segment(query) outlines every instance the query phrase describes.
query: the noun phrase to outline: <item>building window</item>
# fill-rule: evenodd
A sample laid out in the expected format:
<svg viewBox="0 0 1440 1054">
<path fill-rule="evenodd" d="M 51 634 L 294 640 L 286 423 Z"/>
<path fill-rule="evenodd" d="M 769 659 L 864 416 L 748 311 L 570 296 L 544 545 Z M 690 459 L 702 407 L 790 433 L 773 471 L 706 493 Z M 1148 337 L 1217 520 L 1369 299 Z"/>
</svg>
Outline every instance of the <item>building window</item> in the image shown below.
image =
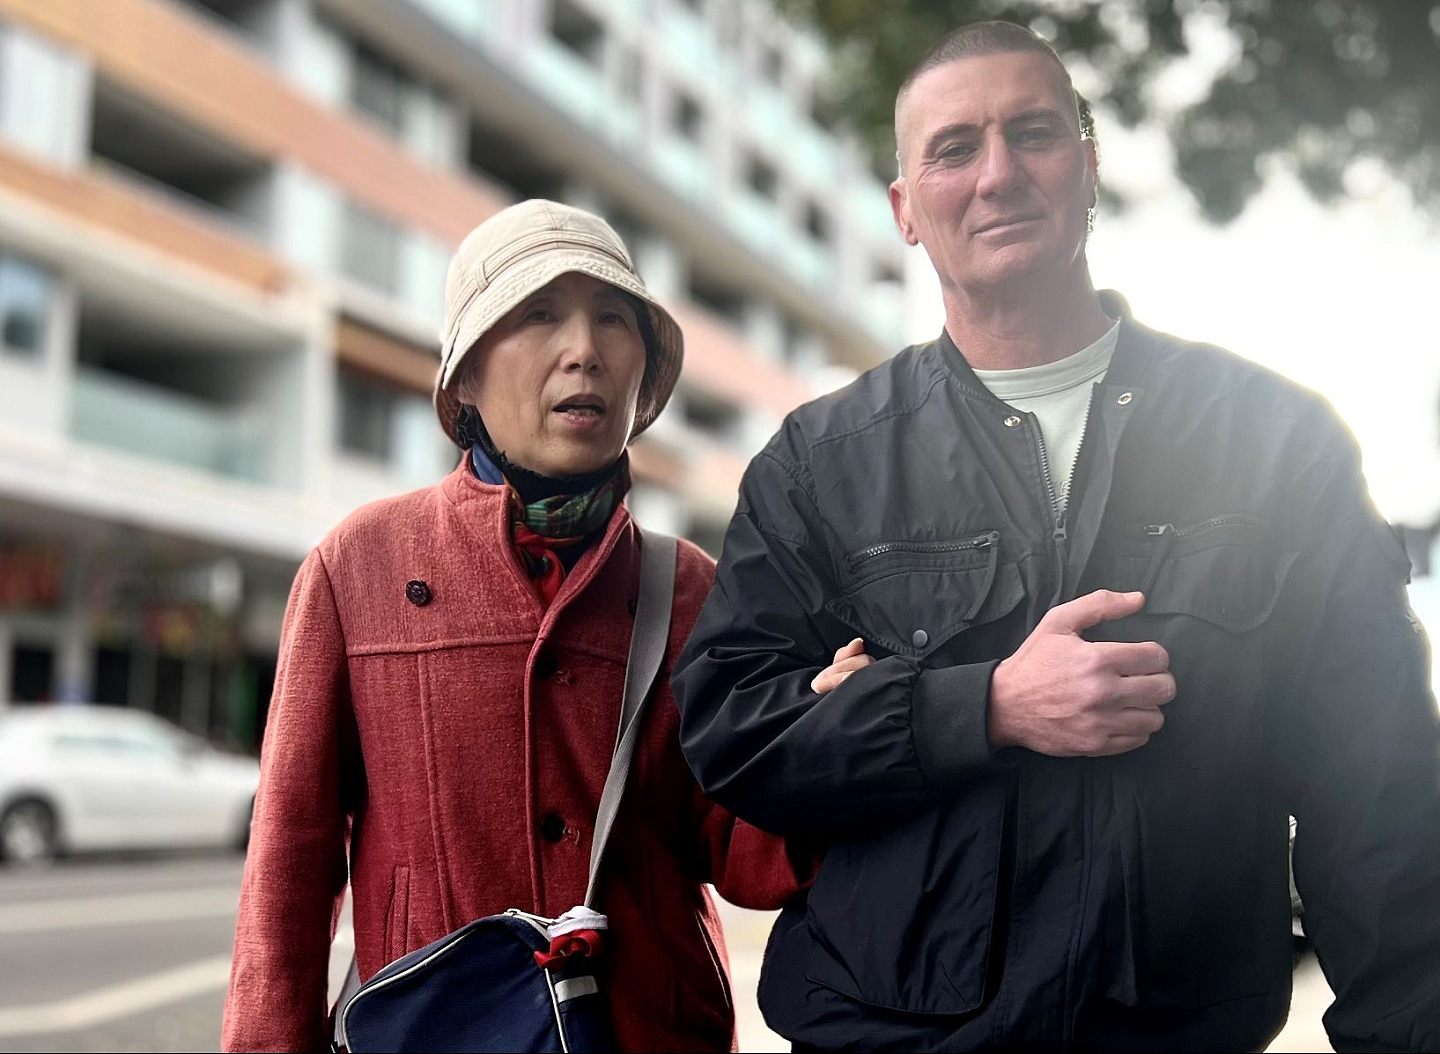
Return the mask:
<svg viewBox="0 0 1440 1054">
<path fill-rule="evenodd" d="M 804 219 L 806 229 L 812 239 L 823 244 L 828 244 L 831 239 L 831 226 L 829 217 L 823 209 L 814 200 L 806 203 Z"/>
<path fill-rule="evenodd" d="M 341 450 L 373 462 L 383 469 L 417 485 L 428 484 L 443 476 L 453 464 L 454 449 L 442 440 L 435 418 L 431 399 L 427 396 L 342 366 L 339 373 L 336 441 Z"/>
<path fill-rule="evenodd" d="M 400 67 L 362 43 L 356 43 L 353 58 L 351 101 L 355 107 L 395 133 L 400 133 L 403 127 L 404 96 L 408 79 Z"/>
<path fill-rule="evenodd" d="M 762 157 L 751 154 L 746 165 L 746 183 L 758 195 L 772 201 L 776 198 L 779 179 L 777 169 Z"/>
<path fill-rule="evenodd" d="M 344 369 L 340 372 L 337 422 L 339 446 L 344 450 L 377 461 L 388 461 L 393 447 L 393 415 L 394 393 L 391 389 L 362 375 Z"/>
<path fill-rule="evenodd" d="M 782 85 L 784 76 L 785 60 L 783 52 L 778 47 L 767 47 L 762 50 L 761 57 L 761 72 L 764 79 L 774 85 Z"/>
<path fill-rule="evenodd" d="M 642 101 L 644 92 L 644 69 L 642 56 L 638 48 L 631 45 L 624 45 L 621 50 L 618 74 L 619 81 L 618 86 L 620 99 L 638 104 Z"/>
<path fill-rule="evenodd" d="M 395 225 L 354 204 L 346 204 L 342 239 L 340 269 L 347 276 L 389 295 L 397 295 L 399 287 L 399 264 L 401 233 Z"/>
<path fill-rule="evenodd" d="M 0 350 L 15 357 L 35 359 L 43 355 L 48 317 L 53 290 L 53 276 L 46 270 L 21 258 L 0 254 Z"/>
<path fill-rule="evenodd" d="M 677 92 L 675 99 L 675 129 L 682 136 L 694 142 L 699 142 L 703 136 L 704 113 L 700 103 L 692 96 L 684 92 Z"/>
<path fill-rule="evenodd" d="M 551 32 L 556 41 L 592 64 L 600 65 L 604 43 L 604 26 L 596 17 L 573 0 L 555 0 L 552 10 Z"/>
</svg>

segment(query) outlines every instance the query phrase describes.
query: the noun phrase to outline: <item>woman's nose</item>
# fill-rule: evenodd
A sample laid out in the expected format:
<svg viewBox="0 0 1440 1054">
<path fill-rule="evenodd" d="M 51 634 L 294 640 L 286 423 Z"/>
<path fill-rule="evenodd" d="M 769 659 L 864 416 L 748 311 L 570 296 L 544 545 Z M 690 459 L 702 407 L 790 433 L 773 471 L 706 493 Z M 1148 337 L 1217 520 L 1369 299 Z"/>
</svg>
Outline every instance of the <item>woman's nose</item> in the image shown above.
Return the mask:
<svg viewBox="0 0 1440 1054">
<path fill-rule="evenodd" d="M 558 333 L 562 341 L 561 368 L 566 372 L 597 372 L 603 365 L 595 332 L 588 319 L 582 316 L 570 318 Z"/>
</svg>

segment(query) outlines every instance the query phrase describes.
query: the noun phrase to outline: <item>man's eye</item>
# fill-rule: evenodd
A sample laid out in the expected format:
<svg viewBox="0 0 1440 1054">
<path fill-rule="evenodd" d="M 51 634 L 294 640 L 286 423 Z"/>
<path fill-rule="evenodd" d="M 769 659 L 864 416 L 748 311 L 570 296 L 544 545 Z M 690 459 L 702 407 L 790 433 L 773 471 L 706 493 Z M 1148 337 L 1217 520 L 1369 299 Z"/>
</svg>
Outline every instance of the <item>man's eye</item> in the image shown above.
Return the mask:
<svg viewBox="0 0 1440 1054">
<path fill-rule="evenodd" d="M 946 145 L 936 155 L 938 160 L 954 162 L 966 160 L 975 153 L 975 148 L 968 144 L 957 144 Z"/>
<path fill-rule="evenodd" d="M 1050 144 L 1057 136 L 1051 129 L 1041 129 L 1028 129 L 1020 132 L 1014 136 L 1014 141 L 1023 146 L 1041 146 Z"/>
</svg>

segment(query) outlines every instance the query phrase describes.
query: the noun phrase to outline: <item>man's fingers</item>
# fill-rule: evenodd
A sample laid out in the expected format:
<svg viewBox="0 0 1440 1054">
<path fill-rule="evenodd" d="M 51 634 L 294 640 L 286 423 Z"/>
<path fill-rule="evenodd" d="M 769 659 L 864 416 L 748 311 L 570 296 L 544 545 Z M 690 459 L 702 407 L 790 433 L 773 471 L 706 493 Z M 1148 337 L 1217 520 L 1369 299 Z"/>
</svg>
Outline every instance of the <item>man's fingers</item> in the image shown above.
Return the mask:
<svg viewBox="0 0 1440 1054">
<path fill-rule="evenodd" d="M 864 642 L 862 638 L 855 638 L 835 652 L 833 662 L 838 663 L 847 658 L 864 654 Z"/>
<path fill-rule="evenodd" d="M 1163 727 L 1164 720 L 1162 712 L 1155 708 L 1130 708 L 1118 714 L 1108 735 L 1102 743 L 1087 752 L 1087 756 L 1106 756 L 1128 752 L 1143 746 Z"/>
<path fill-rule="evenodd" d="M 1114 697 L 1116 701 L 1123 706 L 1130 707 L 1153 708 L 1165 705 L 1174 699 L 1176 692 L 1176 683 L 1173 676 L 1167 672 L 1125 677 L 1120 678 Z"/>
<path fill-rule="evenodd" d="M 1149 736 L 1112 736 L 1103 747 L 1089 756 L 1110 756 L 1125 753 L 1140 748 L 1148 743 Z"/>
<path fill-rule="evenodd" d="M 1107 668 L 1119 675 L 1128 677 L 1169 672 L 1169 652 L 1157 642 L 1095 642 L 1092 646 L 1101 657 Z"/>
<path fill-rule="evenodd" d="M 1108 590 L 1098 590 L 1050 609 L 1042 619 L 1038 628 L 1045 628 L 1052 632 L 1077 634 L 1103 621 L 1123 618 L 1141 611 L 1144 603 L 1144 594 L 1139 592 L 1122 593 Z"/>
</svg>

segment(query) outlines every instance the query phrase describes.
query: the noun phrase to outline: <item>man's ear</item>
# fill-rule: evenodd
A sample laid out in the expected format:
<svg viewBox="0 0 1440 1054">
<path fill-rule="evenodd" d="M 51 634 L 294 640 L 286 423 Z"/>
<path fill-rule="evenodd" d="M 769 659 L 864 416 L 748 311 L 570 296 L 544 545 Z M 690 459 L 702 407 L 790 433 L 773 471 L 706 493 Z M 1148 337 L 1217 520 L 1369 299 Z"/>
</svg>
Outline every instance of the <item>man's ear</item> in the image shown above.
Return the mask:
<svg viewBox="0 0 1440 1054">
<path fill-rule="evenodd" d="M 1098 204 L 1098 153 L 1095 141 L 1088 138 L 1081 141 L 1085 149 L 1085 158 L 1091 184 L 1090 206 L 1093 210 Z"/>
<path fill-rule="evenodd" d="M 899 176 L 888 187 L 888 195 L 895 224 L 907 244 L 913 246 L 919 243 L 909 218 L 908 201 L 908 186 L 904 176 Z"/>
</svg>

